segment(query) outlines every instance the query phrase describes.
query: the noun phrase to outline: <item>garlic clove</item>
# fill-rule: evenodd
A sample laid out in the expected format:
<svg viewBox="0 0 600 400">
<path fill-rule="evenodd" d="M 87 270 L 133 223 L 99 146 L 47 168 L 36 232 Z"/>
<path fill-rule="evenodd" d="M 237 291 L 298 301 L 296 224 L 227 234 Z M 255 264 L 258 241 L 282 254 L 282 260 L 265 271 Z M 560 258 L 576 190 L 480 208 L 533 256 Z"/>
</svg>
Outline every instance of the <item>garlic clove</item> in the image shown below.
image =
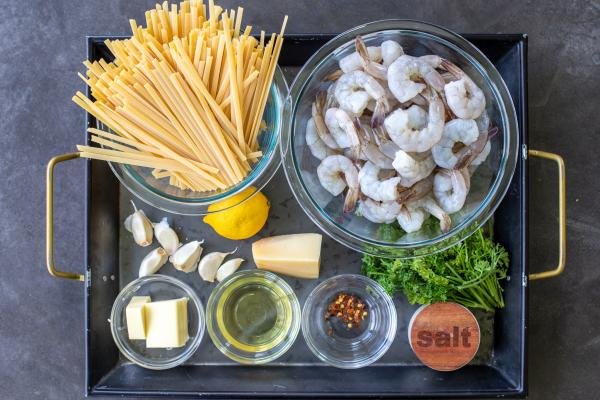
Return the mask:
<svg viewBox="0 0 600 400">
<path fill-rule="evenodd" d="M 139 271 L 139 277 L 141 277 L 154 274 L 167 262 L 168 256 L 166 252 L 163 248 L 159 247 L 159 248 L 153 250 L 142 260 Z"/>
<path fill-rule="evenodd" d="M 180 245 L 179 239 L 176 233 L 169 225 L 166 216 L 158 223 L 154 224 L 154 235 L 161 246 L 164 248 L 168 255 L 173 255 Z"/>
<path fill-rule="evenodd" d="M 241 258 L 236 258 L 227 261 L 222 264 L 218 269 L 216 273 L 216 279 L 220 282 L 235 272 L 245 260 Z"/>
<path fill-rule="evenodd" d="M 226 256 L 234 253 L 237 249 L 237 248 L 230 252 L 216 252 L 210 253 L 203 257 L 200 261 L 198 266 L 198 270 L 201 278 L 205 281 L 214 282 L 215 277 L 218 270 L 223 261 Z"/>
<path fill-rule="evenodd" d="M 134 208 L 134 213 L 130 215 L 125 219 L 124 224 L 125 229 L 126 229 L 132 233 L 134 240 L 139 246 L 146 247 L 152 243 L 153 235 L 153 229 L 152 224 L 143 211 L 142 209 L 138 210 L 132 200 L 131 202 Z"/>
<path fill-rule="evenodd" d="M 181 271 L 188 273 L 193 271 L 197 268 L 200 257 L 202 253 L 203 249 L 201 245 L 204 241 L 193 241 L 186 244 L 178 248 L 174 253 L 169 259 L 175 268 Z"/>
</svg>

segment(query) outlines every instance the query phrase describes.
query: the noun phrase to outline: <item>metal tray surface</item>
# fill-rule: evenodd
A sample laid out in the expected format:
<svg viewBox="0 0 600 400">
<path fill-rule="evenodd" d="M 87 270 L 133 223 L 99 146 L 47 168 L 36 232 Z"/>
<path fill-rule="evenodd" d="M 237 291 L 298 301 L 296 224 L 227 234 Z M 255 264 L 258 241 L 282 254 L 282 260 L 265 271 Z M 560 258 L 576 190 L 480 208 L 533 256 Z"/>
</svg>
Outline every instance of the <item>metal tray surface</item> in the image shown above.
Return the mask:
<svg viewBox="0 0 600 400">
<path fill-rule="evenodd" d="M 119 353 L 113 342 L 107 318 L 118 291 L 137 276 L 138 265 L 149 249 L 136 246 L 129 233 L 124 230 L 122 222 L 132 210 L 130 200 L 134 200 L 156 222 L 166 215 L 183 240 L 205 239 L 205 251 L 228 251 L 238 246 L 236 255 L 247 260 L 242 268 L 253 268 L 250 244 L 259 237 L 300 232 L 318 232 L 318 228 L 309 220 L 292 196 L 281 170 L 267 186 L 265 192 L 271 202 L 270 219 L 258 236 L 239 244 L 219 237 L 197 217 L 171 215 L 142 203 L 122 187 L 104 162 L 86 161 L 87 192 L 86 285 L 86 387 L 88 395 L 144 395 L 178 397 L 347 397 L 426 397 L 521 396 L 526 392 L 525 356 L 526 302 L 526 190 L 527 186 L 525 160 L 520 157 L 509 191 L 495 215 L 494 233 L 496 240 L 506 246 L 511 256 L 510 279 L 505 282 L 506 309 L 493 313 L 476 312 L 482 331 L 482 344 L 473 362 L 455 373 L 440 373 L 421 366 L 408 345 L 407 324 L 417 306 L 410 305 L 402 295 L 394 296 L 398 312 L 398 328 L 395 341 L 385 356 L 371 366 L 357 370 L 341 370 L 326 366 L 312 355 L 300 333 L 291 350 L 274 362 L 262 367 L 238 365 L 220 353 L 206 334 L 197 353 L 182 366 L 166 371 L 150 371 L 132 364 Z M 502 75 L 513 97 L 519 119 L 521 143 L 526 144 L 526 37 L 522 35 L 465 35 L 490 58 Z M 319 281 L 283 277 L 296 291 L 301 305 L 318 282 L 338 273 L 359 273 L 361 255 L 346 248 L 324 235 L 321 272 Z M 292 80 L 300 66 L 333 35 L 287 35 L 280 62 L 288 81 Z M 197 273 L 183 274 L 168 264 L 159 273 L 180 278 L 197 290 L 204 305 L 215 285 L 202 282 Z M 88 59 L 112 58 L 103 43 L 106 37 L 89 37 L 88 42 Z M 88 126 L 96 125 L 93 117 L 88 115 Z"/>
</svg>

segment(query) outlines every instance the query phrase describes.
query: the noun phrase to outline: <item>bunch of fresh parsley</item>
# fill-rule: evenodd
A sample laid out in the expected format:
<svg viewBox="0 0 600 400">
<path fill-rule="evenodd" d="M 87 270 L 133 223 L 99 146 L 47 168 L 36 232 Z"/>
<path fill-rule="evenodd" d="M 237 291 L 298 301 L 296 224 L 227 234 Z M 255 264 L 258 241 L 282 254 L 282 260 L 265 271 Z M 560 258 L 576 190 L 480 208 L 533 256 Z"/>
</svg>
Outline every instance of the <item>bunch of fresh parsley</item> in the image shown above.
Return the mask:
<svg viewBox="0 0 600 400">
<path fill-rule="evenodd" d="M 363 274 L 377 281 L 391 294 L 401 291 L 406 295 L 410 303 L 425 304 L 442 301 L 452 301 L 471 308 L 478 308 L 490 311 L 504 307 L 503 292 L 499 281 L 506 277 L 509 261 L 508 252 L 500 245 L 495 243 L 480 229 L 459 244 L 436 254 L 410 259 L 386 259 L 365 255 L 362 262 Z"/>
</svg>

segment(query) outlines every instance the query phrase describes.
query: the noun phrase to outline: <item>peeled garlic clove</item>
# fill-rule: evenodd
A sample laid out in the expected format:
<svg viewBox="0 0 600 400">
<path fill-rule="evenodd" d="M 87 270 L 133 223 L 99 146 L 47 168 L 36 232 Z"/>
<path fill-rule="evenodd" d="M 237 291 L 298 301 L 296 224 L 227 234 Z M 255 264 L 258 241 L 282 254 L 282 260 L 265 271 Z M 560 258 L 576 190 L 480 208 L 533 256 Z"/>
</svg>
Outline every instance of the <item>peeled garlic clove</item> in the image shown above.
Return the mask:
<svg viewBox="0 0 600 400">
<path fill-rule="evenodd" d="M 198 265 L 198 261 L 202 253 L 203 249 L 201 245 L 204 241 L 193 241 L 186 244 L 178 248 L 170 258 L 170 261 L 176 269 L 185 272 L 191 272 L 195 270 Z"/>
<path fill-rule="evenodd" d="M 180 245 L 179 239 L 176 233 L 169 225 L 166 216 L 158 223 L 154 224 L 154 234 L 156 238 L 160 245 L 164 248 L 168 255 L 173 255 Z"/>
<path fill-rule="evenodd" d="M 226 278 L 230 275 L 234 273 L 245 260 L 241 258 L 236 258 L 227 261 L 220 266 L 217 271 L 216 275 L 216 279 L 220 282 Z"/>
<path fill-rule="evenodd" d="M 154 274 L 167 262 L 168 256 L 166 252 L 163 248 L 159 247 L 159 248 L 153 250 L 142 260 L 139 271 L 139 277 L 141 277 Z"/>
<path fill-rule="evenodd" d="M 132 200 L 132 204 L 134 208 L 134 213 L 127 217 L 124 223 L 124 227 L 133 234 L 134 241 L 140 246 L 145 247 L 152 243 L 153 235 L 153 228 L 150 221 L 142 210 L 138 210 Z"/>
<path fill-rule="evenodd" d="M 201 278 L 206 281 L 210 282 L 214 282 L 215 277 L 218 269 L 221 264 L 226 256 L 234 253 L 237 249 L 237 248 L 230 252 L 216 252 L 210 253 L 203 257 L 200 261 L 198 266 L 198 270 Z"/>
</svg>

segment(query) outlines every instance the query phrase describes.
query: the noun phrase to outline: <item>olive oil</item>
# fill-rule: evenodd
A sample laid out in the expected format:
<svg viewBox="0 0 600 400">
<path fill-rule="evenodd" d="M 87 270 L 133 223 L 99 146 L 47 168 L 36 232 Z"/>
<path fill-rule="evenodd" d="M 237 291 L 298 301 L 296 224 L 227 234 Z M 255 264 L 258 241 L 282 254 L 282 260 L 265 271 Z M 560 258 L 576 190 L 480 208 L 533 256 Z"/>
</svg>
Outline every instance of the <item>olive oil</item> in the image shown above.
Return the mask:
<svg viewBox="0 0 600 400">
<path fill-rule="evenodd" d="M 259 276 L 248 276 L 238 280 L 225 289 L 216 306 L 216 319 L 217 325 L 223 336 L 231 345 L 243 351 L 253 353 L 268 351 L 278 345 L 285 339 L 292 323 L 292 305 L 288 294 L 279 286 L 272 281 Z"/>
</svg>

